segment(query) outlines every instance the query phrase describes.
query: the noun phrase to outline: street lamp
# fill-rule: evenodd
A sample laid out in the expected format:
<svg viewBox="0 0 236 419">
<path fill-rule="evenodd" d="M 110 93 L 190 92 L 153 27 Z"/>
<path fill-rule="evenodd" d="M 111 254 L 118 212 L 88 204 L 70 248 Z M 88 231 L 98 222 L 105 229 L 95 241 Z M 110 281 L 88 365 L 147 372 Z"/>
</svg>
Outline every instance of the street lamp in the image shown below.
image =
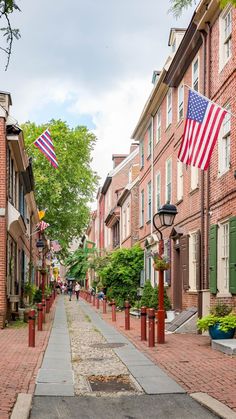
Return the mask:
<svg viewBox="0 0 236 419">
<path fill-rule="evenodd" d="M 159 256 L 162 257 L 164 250 L 164 244 L 162 231 L 157 226 L 157 221 L 159 220 L 160 227 L 170 227 L 174 222 L 175 217 L 177 213 L 176 207 L 171 204 L 167 203 L 163 205 L 153 217 L 153 224 L 159 236 Z M 158 306 L 157 317 L 158 321 L 157 330 L 157 343 L 165 343 L 165 320 L 164 297 L 164 274 L 163 270 L 160 270 L 159 273 L 158 298 Z"/>
<path fill-rule="evenodd" d="M 45 240 L 44 240 L 41 238 L 39 238 L 36 243 L 36 247 L 37 247 L 39 252 L 42 256 L 42 265 L 40 271 L 41 269 L 41 274 L 42 282 L 41 280 L 42 288 L 42 300 L 44 299 L 45 289 L 45 278 L 46 274 L 45 259 L 45 255 L 43 254 L 43 250 L 46 246 Z"/>
</svg>

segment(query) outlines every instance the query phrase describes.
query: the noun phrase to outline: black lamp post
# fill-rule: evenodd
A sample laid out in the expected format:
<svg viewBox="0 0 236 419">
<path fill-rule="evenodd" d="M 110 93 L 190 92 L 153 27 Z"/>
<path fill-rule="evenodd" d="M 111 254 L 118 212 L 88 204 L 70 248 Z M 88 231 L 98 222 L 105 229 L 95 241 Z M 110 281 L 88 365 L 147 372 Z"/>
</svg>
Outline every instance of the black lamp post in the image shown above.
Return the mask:
<svg viewBox="0 0 236 419">
<path fill-rule="evenodd" d="M 46 273 L 45 264 L 45 256 L 43 252 L 43 250 L 46 246 L 45 245 L 45 240 L 44 240 L 41 238 L 39 238 L 36 243 L 36 247 L 37 247 L 39 252 L 42 256 L 42 263 L 41 274 L 42 282 L 41 280 L 42 288 L 42 300 L 44 299 L 45 289 L 45 277 Z"/>
<path fill-rule="evenodd" d="M 160 227 L 168 227 L 173 225 L 175 217 L 177 213 L 176 207 L 171 204 L 167 203 L 163 205 L 153 217 L 153 224 L 159 236 L 159 256 L 162 257 L 164 250 L 164 244 L 162 231 L 157 226 L 157 221 L 159 221 Z M 164 275 L 163 270 L 160 270 L 159 273 L 158 298 L 158 306 L 157 317 L 158 321 L 157 330 L 157 343 L 165 343 L 165 320 L 164 297 Z"/>
</svg>

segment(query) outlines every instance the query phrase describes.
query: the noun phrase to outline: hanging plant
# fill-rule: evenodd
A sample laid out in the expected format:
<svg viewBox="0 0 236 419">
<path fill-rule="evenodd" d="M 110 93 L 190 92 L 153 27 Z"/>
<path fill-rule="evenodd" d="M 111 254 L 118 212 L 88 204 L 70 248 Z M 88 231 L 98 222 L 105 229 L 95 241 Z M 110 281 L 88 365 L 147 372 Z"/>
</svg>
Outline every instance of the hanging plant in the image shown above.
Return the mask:
<svg viewBox="0 0 236 419">
<path fill-rule="evenodd" d="M 164 271 L 169 269 L 170 267 L 170 265 L 166 258 L 161 256 L 158 252 L 157 252 L 153 254 L 153 258 L 154 262 L 153 266 L 156 271 Z"/>
</svg>

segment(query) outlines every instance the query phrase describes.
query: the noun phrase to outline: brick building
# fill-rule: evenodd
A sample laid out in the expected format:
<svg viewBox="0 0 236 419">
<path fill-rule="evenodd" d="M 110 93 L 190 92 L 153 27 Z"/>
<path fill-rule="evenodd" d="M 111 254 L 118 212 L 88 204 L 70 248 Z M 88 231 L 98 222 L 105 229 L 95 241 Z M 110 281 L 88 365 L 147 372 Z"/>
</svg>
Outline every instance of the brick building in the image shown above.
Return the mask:
<svg viewBox="0 0 236 419">
<path fill-rule="evenodd" d="M 154 86 L 133 134 L 132 138 L 140 143 L 140 169 L 139 194 L 140 204 L 139 235 L 141 244 L 145 249 L 145 279 L 151 279 L 153 284 L 157 281 L 157 274 L 152 267 L 151 251 L 157 247 L 158 239 L 152 223 L 153 216 L 161 205 L 168 201 L 176 205 L 178 211 L 173 228 L 163 230 L 165 242 L 165 253 L 171 260 L 171 272 L 166 272 L 166 283 L 174 308 L 179 310 L 193 306 L 197 307 L 200 315 L 208 311 L 211 304 L 218 300 L 235 304 L 236 284 L 235 260 L 236 256 L 236 233 L 235 169 L 236 163 L 235 119 L 227 114 L 207 172 L 201 171 L 193 167 L 184 167 L 177 157 L 179 147 L 183 134 L 189 86 L 194 90 L 206 96 L 235 113 L 235 101 L 233 95 L 235 84 L 235 57 L 236 9 L 228 7 L 222 11 L 217 1 L 213 1 L 209 4 L 201 0 L 186 31 L 171 29 L 169 41 L 171 52 L 162 71 L 155 71 L 153 78 Z"/>
<path fill-rule="evenodd" d="M 38 213 L 33 192 L 34 188 L 34 181 L 31 163 L 26 154 L 24 148 L 23 134 L 15 119 L 9 116 L 9 110 L 11 103 L 11 98 L 10 93 L 0 92 L 0 201 L 0 328 L 4 327 L 6 319 L 10 318 L 12 313 L 18 311 L 18 308 L 24 306 L 24 285 L 26 281 L 34 282 L 36 279 L 36 267 L 38 258 L 38 254 L 36 246 L 36 236 L 32 234 L 38 221 Z"/>
</svg>

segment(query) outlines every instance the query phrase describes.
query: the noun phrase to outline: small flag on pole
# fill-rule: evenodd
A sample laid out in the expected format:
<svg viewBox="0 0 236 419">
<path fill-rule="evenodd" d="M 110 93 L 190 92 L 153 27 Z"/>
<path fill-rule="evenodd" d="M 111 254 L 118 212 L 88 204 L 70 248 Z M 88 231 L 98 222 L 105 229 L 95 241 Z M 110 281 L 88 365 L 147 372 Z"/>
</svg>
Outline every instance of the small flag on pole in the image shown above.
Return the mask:
<svg viewBox="0 0 236 419">
<path fill-rule="evenodd" d="M 187 117 L 185 124 L 184 132 L 182 141 L 178 155 L 179 160 L 188 165 L 197 167 L 203 170 L 207 170 L 214 147 L 217 140 L 222 123 L 227 112 L 227 110 L 212 102 L 203 96 L 192 90 L 189 90 Z"/>
<path fill-rule="evenodd" d="M 46 211 L 46 209 L 38 211 L 38 215 L 40 220 L 42 220 L 44 218 Z"/>
<path fill-rule="evenodd" d="M 34 143 L 37 148 L 42 152 L 49 161 L 54 168 L 58 168 L 58 164 L 56 156 L 54 149 L 54 147 L 49 129 L 47 129 L 40 135 Z"/>
<path fill-rule="evenodd" d="M 44 221 L 40 221 L 37 225 L 37 227 L 36 225 L 38 231 L 42 232 L 51 225 L 49 225 L 49 224 Z"/>
</svg>

